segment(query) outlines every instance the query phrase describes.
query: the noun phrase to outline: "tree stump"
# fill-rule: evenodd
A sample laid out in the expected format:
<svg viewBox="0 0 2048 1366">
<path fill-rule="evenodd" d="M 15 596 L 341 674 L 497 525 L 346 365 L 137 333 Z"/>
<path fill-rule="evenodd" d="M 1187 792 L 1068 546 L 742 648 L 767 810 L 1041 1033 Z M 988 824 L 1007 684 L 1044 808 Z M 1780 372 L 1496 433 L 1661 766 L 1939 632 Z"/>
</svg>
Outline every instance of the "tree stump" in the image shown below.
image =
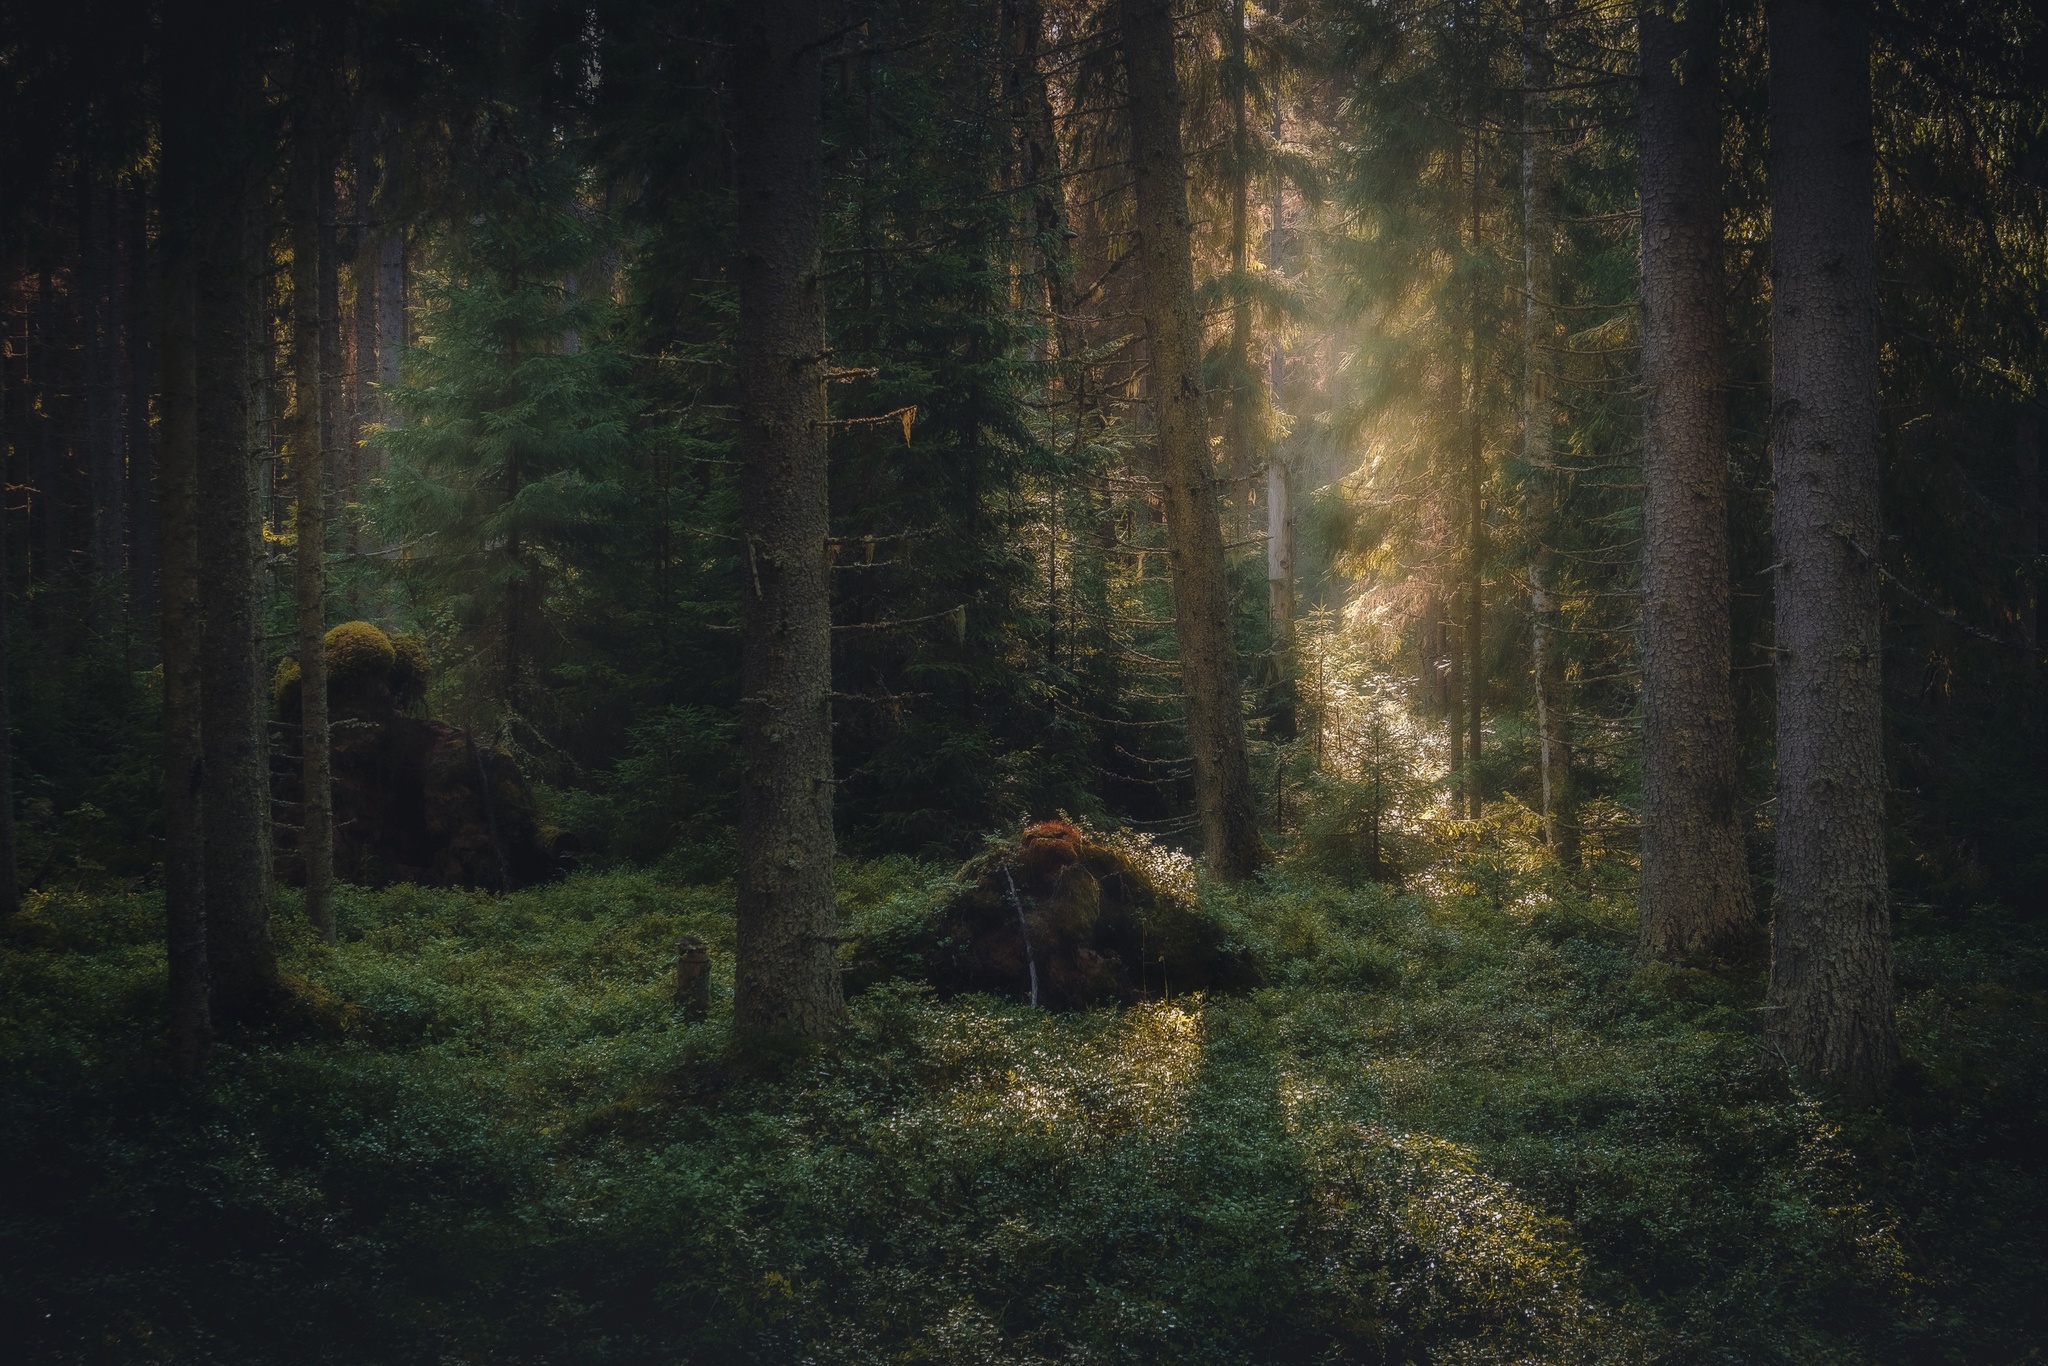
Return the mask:
<svg viewBox="0 0 2048 1366">
<path fill-rule="evenodd" d="M 696 936 L 684 936 L 677 941 L 677 957 L 674 1002 L 681 1010 L 686 1020 L 701 1021 L 707 1017 L 710 1000 L 710 958 L 707 945 Z"/>
</svg>

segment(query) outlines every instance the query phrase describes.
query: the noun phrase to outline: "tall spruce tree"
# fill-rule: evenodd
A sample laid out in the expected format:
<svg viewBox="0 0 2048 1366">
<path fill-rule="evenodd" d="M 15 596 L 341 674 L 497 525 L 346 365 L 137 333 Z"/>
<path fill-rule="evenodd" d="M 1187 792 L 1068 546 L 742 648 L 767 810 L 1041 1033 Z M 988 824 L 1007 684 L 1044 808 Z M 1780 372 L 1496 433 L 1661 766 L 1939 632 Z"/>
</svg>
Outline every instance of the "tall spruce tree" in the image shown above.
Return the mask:
<svg viewBox="0 0 2048 1366">
<path fill-rule="evenodd" d="M 1801 1078 L 1856 1099 L 1883 1088 L 1897 1066 L 1886 849 L 1879 557 L 1884 547 L 1880 507 L 1877 315 L 1869 13 L 1866 0 L 1775 0 L 1769 5 L 1773 368 L 1772 444 L 1775 472 L 1777 703 L 1777 869 L 1769 1003 L 1771 1032 Z"/>
<path fill-rule="evenodd" d="M 206 149 L 196 190 L 195 373 L 198 447 L 196 512 L 204 649 L 201 665 L 203 823 L 208 961 L 216 1015 L 260 1018 L 271 1008 L 277 985 L 276 955 L 269 926 L 272 883 L 267 745 L 268 698 L 259 651 L 261 522 L 258 504 L 259 466 L 253 395 L 259 278 L 266 245 L 258 168 L 265 128 L 258 99 L 256 52 L 262 16 L 246 6 L 201 5 L 208 77 L 198 95 Z"/>
<path fill-rule="evenodd" d="M 1152 400 L 1174 593 L 1174 610 L 1198 812 L 1207 867 L 1222 882 L 1242 880 L 1266 858 L 1254 815 L 1240 689 L 1201 375 L 1201 339 L 1193 295 L 1192 255 L 1173 12 L 1166 0 L 1119 0 L 1120 39 L 1125 64 L 1141 278 L 1140 296 L 1149 360 L 1147 387 Z"/>
<path fill-rule="evenodd" d="M 1736 793 L 1736 742 L 1730 677 L 1725 366 L 1718 5 L 1692 2 L 1677 7 L 1658 0 L 1639 11 L 1643 381 L 1645 393 L 1642 614 L 1643 724 L 1641 942 L 1647 956 L 1676 959 L 1726 946 L 1754 924 Z"/>
<path fill-rule="evenodd" d="M 818 1037 L 829 1029 L 842 1012 L 833 885 L 832 666 L 827 544 L 829 533 L 822 248 L 820 0 L 764 0 L 739 12 L 733 51 L 734 170 L 738 200 L 740 495 L 742 665 L 740 847 L 734 1025 L 753 1036 Z"/>
<path fill-rule="evenodd" d="M 324 939 L 333 939 L 334 842 L 326 655 L 326 534 L 328 361 L 322 305 L 325 270 L 330 257 L 322 181 L 332 182 L 325 78 L 328 59 L 315 15 L 302 18 L 299 82 L 300 115 L 295 131 L 291 184 L 293 427 L 292 468 L 296 507 L 295 599 L 296 655 L 300 670 L 300 734 L 302 794 L 297 849 L 303 875 L 305 913 Z"/>
</svg>

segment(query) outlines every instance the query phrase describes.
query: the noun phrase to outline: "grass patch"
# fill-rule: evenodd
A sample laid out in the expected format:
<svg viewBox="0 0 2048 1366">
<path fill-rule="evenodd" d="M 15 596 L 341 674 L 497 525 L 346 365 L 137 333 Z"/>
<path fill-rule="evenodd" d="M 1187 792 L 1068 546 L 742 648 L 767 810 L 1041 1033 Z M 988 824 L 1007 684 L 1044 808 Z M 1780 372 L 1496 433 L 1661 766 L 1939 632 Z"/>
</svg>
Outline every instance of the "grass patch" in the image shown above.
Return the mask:
<svg viewBox="0 0 2048 1366">
<path fill-rule="evenodd" d="M 277 920 L 298 1008 L 277 1028 L 225 1038 L 204 1086 L 183 1092 L 161 1072 L 161 906 L 146 894 L 65 892 L 35 897 L 0 946 L 0 1190 L 0 1331 L 30 1361 L 546 1362 L 2025 1361 L 2042 1338 L 2044 1061 L 2042 937 L 1993 913 L 1900 916 L 1908 1075 L 1878 1110 L 1839 1115 L 1787 1089 L 1755 1031 L 1756 982 L 1636 966 L 1629 906 L 1492 866 L 1425 898 L 1280 873 L 1207 902 L 1257 954 L 1269 985 L 1252 993 L 1056 1018 L 985 997 L 938 1003 L 914 982 L 890 981 L 857 998 L 842 1037 L 775 1070 L 737 1064 L 729 1051 L 730 893 L 622 873 L 501 897 L 410 889 L 342 894 L 336 947 L 310 939 L 287 904 Z M 853 924 L 885 927 L 933 886 L 935 870 L 902 861 L 847 866 L 841 892 Z M 688 932 L 713 946 L 713 1018 L 686 1024 L 668 1004 L 674 939 Z"/>
</svg>

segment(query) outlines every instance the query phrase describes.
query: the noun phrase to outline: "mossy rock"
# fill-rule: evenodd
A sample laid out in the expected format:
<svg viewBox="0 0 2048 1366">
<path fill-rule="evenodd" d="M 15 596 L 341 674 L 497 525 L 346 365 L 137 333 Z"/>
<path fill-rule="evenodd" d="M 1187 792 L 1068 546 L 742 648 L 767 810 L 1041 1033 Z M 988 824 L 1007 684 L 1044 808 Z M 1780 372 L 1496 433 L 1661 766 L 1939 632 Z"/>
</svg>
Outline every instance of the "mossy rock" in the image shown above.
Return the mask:
<svg viewBox="0 0 2048 1366">
<path fill-rule="evenodd" d="M 1200 905 L 1186 861 L 1139 836 L 1099 836 L 1065 820 L 1038 823 L 965 864 L 946 887 L 920 904 L 901 906 L 869 919 L 852 949 L 847 986 L 855 991 L 892 977 L 931 981 L 942 996 L 982 991 L 1063 1011 L 1144 1001 L 1192 992 L 1250 988 L 1260 979 L 1250 954 L 1223 923 Z"/>
<path fill-rule="evenodd" d="M 391 636 L 371 622 L 358 620 L 334 626 L 324 636 L 330 702 L 374 713 L 407 709 L 424 698 L 430 670 L 425 642 L 416 635 Z M 288 720 L 297 716 L 303 669 L 293 655 L 281 660 L 272 679 L 272 695 L 280 716 Z"/>
<path fill-rule="evenodd" d="M 367 621 L 353 621 L 334 626 L 325 636 L 326 655 L 330 687 L 343 687 L 374 679 L 381 681 L 387 678 L 399 659 L 392 640 L 382 629 Z"/>
</svg>

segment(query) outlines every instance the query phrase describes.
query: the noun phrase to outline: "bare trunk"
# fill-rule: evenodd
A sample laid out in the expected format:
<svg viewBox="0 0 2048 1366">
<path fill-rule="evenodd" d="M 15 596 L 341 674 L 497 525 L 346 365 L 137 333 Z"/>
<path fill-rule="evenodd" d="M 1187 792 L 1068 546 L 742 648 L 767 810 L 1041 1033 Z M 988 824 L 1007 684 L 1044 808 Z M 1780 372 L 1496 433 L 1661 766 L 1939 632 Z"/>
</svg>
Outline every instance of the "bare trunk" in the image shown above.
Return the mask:
<svg viewBox="0 0 2048 1366">
<path fill-rule="evenodd" d="M 1275 681 L 1270 736 L 1287 741 L 1297 734 L 1295 544 L 1292 470 L 1287 452 L 1275 445 L 1267 451 L 1266 493 L 1266 555 L 1269 622 Z M 1276 167 L 1270 181 L 1270 225 L 1267 247 L 1269 269 L 1277 276 L 1283 268 L 1284 232 L 1284 184 Z M 1286 360 L 1276 343 L 1269 358 L 1268 385 L 1272 403 L 1281 404 Z M 1273 93 L 1272 134 L 1276 146 L 1283 131 L 1277 90 Z"/>
<path fill-rule="evenodd" d="M 1577 864 L 1578 846 L 1571 782 L 1570 736 L 1548 540 L 1556 519 L 1552 362 L 1557 330 L 1554 304 L 1553 233 L 1554 168 L 1547 90 L 1553 81 L 1548 0 L 1523 0 L 1523 133 L 1522 158 L 1524 290 L 1523 339 L 1524 358 L 1523 419 L 1525 518 L 1528 528 L 1532 673 L 1537 722 L 1542 821 L 1549 852 L 1567 867 Z"/>
<path fill-rule="evenodd" d="M 1486 538 L 1484 495 L 1485 469 L 1481 406 L 1484 392 L 1484 369 L 1479 331 L 1480 295 L 1476 278 L 1468 305 L 1467 342 L 1467 384 L 1464 401 L 1466 456 L 1465 462 L 1467 527 L 1464 589 L 1468 743 L 1465 761 L 1467 815 L 1476 821 L 1483 815 L 1483 788 L 1480 765 L 1483 747 L 1483 713 L 1485 666 L 1483 633 Z M 1470 222 L 1468 249 L 1475 257 L 1480 249 L 1480 207 L 1481 185 L 1480 148 L 1476 140 L 1472 146 Z"/>
<path fill-rule="evenodd" d="M 1141 280 L 1141 312 L 1145 318 L 1150 362 L 1149 387 L 1154 402 L 1183 686 L 1198 808 L 1208 868 L 1219 881 L 1236 882 L 1250 875 L 1266 858 L 1255 822 L 1243 723 L 1239 667 L 1230 629 L 1230 610 L 1200 371 L 1200 333 L 1193 301 L 1191 246 L 1172 13 L 1165 0 L 1120 0 L 1121 37 L 1127 74 Z"/>
<path fill-rule="evenodd" d="M 159 303 L 160 353 L 163 377 L 162 439 L 159 471 L 161 648 L 163 669 L 163 729 L 164 875 L 169 1019 L 173 1067 L 188 1079 L 202 1070 L 211 1034 L 202 807 L 202 667 L 204 622 L 199 580 L 198 501 L 199 439 L 195 318 L 203 158 L 214 149 L 202 108 L 207 95 L 204 29 L 187 4 L 166 13 Z"/>
<path fill-rule="evenodd" d="M 1643 722 L 1641 944 L 1646 956 L 1676 960 L 1729 947 L 1755 924 L 1736 797 L 1736 753 L 1730 673 L 1723 263 L 1717 5 L 1688 4 L 1676 19 L 1668 7 L 1647 6 L 1639 12 L 1643 323 L 1645 535 L 1642 612 Z"/>
<path fill-rule="evenodd" d="M 258 646 L 260 541 L 256 436 L 252 420 L 254 285 L 262 242 L 247 171 L 234 165 L 212 178 L 201 201 L 208 209 L 196 297 L 198 452 L 198 514 L 203 520 L 199 580 L 205 626 L 202 666 L 203 808 L 207 942 L 217 1016 L 260 1016 L 268 1010 L 278 982 L 270 925 L 270 818 L 265 736 L 267 701 Z M 240 90 L 224 96 L 240 102 Z"/>
<path fill-rule="evenodd" d="M 395 386 L 400 380 L 400 362 L 406 342 L 405 325 L 405 250 L 403 234 L 393 225 L 385 225 L 379 247 L 376 268 L 376 323 L 377 333 L 375 378 L 381 386 Z"/>
<path fill-rule="evenodd" d="M 762 0 L 745 11 L 735 49 L 735 163 L 738 182 L 741 418 L 742 642 L 742 767 L 735 1026 L 748 1034 L 819 1037 L 831 1028 L 844 1009 L 837 970 L 831 728 L 831 624 L 827 567 L 828 481 L 823 375 L 825 338 L 821 267 L 821 79 L 818 0 Z"/>
<path fill-rule="evenodd" d="M 1769 5 L 1771 186 L 1773 231 L 1773 445 L 1775 482 L 1778 762 L 1777 882 L 1769 1004 L 1774 1038 L 1800 1077 L 1852 1097 L 1868 1097 L 1886 1085 L 1897 1065 L 1886 858 L 1878 560 L 1881 552 L 1872 124 L 1868 9 L 1860 0 L 1775 0 Z"/>
<path fill-rule="evenodd" d="M 125 518 L 127 495 L 121 449 L 123 387 L 118 383 L 115 281 L 112 268 L 114 233 L 111 190 L 103 203 L 97 176 L 88 164 L 79 166 L 78 200 L 82 288 L 76 302 L 76 317 L 83 333 L 84 400 L 87 430 L 87 471 L 89 482 L 89 543 L 92 568 L 104 584 L 118 592 L 125 578 Z"/>
<path fill-rule="evenodd" d="M 150 409 L 156 362 L 150 345 L 152 288 L 150 278 L 147 203 L 141 178 L 136 178 L 128 195 L 125 342 L 127 390 L 125 443 L 128 491 L 128 586 L 130 610 L 138 619 L 154 618 L 158 611 L 157 585 L 159 569 L 156 464 Z"/>
<path fill-rule="evenodd" d="M 324 239 L 322 181 L 333 179 L 318 130 L 299 128 L 292 186 L 292 272 L 294 416 L 292 467 L 296 497 L 296 654 L 300 665 L 302 796 L 297 844 L 303 876 L 305 914 L 324 939 L 333 941 L 333 822 L 325 634 L 325 467 L 327 376 L 322 309 L 330 253 Z M 302 76 L 317 80 L 318 57 L 306 55 Z"/>
<path fill-rule="evenodd" d="M 1251 530 L 1246 507 L 1257 461 L 1256 421 L 1259 404 L 1251 358 L 1251 318 L 1246 284 L 1249 270 L 1250 144 L 1248 121 L 1248 82 L 1244 0 L 1231 0 L 1229 56 L 1225 84 L 1232 102 L 1231 175 L 1231 231 L 1232 309 L 1229 354 L 1229 424 L 1226 457 L 1229 483 L 1226 495 L 1233 508 L 1234 540 Z"/>
<path fill-rule="evenodd" d="M 2040 461 L 2038 423 L 2031 414 L 2021 416 L 2016 436 L 2016 472 L 2017 497 L 2015 510 L 2017 559 L 2026 567 L 2019 594 L 2018 615 L 2024 641 L 2032 649 L 2038 647 L 2038 587 L 2036 581 L 2036 561 L 2039 555 Z"/>
<path fill-rule="evenodd" d="M 8 598 L 10 570 L 5 506 L 0 504 L 0 921 L 17 912 L 20 905 L 12 776 L 11 709 L 8 654 L 11 605 Z M 0 364 L 0 485 L 4 485 L 8 407 L 4 364 Z"/>
<path fill-rule="evenodd" d="M 1483 629 L 1486 540 L 1484 497 L 1484 454 L 1479 412 L 1481 374 L 1476 329 L 1471 336 L 1472 360 L 1467 420 L 1466 487 L 1468 521 L 1466 546 L 1465 625 L 1468 742 L 1465 790 L 1468 816 L 1476 821 L 1483 815 L 1483 788 L 1480 767 L 1483 745 L 1483 711 L 1485 678 Z"/>
</svg>

